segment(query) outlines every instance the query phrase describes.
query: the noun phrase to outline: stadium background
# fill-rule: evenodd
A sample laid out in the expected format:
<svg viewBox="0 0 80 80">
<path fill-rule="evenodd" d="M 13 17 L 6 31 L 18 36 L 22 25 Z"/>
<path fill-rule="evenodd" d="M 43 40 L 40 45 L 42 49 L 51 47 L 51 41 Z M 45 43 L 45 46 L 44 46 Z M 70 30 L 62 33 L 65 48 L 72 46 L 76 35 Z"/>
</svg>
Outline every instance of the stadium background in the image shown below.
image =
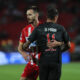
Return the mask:
<svg viewBox="0 0 80 80">
<path fill-rule="evenodd" d="M 70 50 L 64 53 L 63 52 L 62 59 L 63 64 L 62 67 L 62 75 L 61 80 L 80 80 L 80 0 L 0 0 L 0 80 L 19 80 L 21 74 L 25 66 L 25 61 L 22 57 L 17 51 L 17 48 L 20 35 L 21 31 L 25 26 L 27 23 L 26 14 L 25 14 L 27 6 L 32 5 L 37 5 L 39 7 L 40 11 L 40 18 L 39 16 L 40 21 L 45 22 L 46 20 L 46 8 L 48 4 L 52 3 L 58 8 L 59 12 L 59 16 L 58 23 L 64 26 L 69 34 L 71 38 L 72 46 Z"/>
</svg>

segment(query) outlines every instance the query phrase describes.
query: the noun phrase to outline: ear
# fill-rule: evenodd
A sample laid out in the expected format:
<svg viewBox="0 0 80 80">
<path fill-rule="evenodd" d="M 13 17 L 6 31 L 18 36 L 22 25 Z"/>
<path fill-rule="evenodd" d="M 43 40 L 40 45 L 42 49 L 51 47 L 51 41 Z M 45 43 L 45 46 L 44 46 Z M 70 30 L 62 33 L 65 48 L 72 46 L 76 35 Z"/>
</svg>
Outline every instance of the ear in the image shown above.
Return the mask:
<svg viewBox="0 0 80 80">
<path fill-rule="evenodd" d="M 55 16 L 54 18 L 55 22 L 57 22 L 58 16 Z"/>
</svg>

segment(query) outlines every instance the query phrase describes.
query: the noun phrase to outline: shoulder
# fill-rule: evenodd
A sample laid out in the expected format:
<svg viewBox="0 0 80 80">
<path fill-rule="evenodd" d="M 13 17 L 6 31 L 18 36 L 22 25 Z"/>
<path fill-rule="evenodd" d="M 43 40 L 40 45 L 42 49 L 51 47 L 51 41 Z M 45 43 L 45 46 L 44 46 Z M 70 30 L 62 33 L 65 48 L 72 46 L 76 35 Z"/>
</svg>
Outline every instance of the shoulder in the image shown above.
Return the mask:
<svg viewBox="0 0 80 80">
<path fill-rule="evenodd" d="M 58 30 L 65 31 L 65 27 L 59 24 L 56 24 L 56 26 L 60 29 Z"/>
<path fill-rule="evenodd" d="M 29 25 L 27 25 L 21 30 L 24 31 L 28 30 L 29 27 L 32 27 L 30 23 Z"/>
<path fill-rule="evenodd" d="M 57 24 L 55 25 L 62 29 L 65 27 L 59 24 Z"/>
<path fill-rule="evenodd" d="M 47 24 L 45 23 L 42 23 L 41 25 L 40 23 L 38 27 L 35 28 L 39 29 L 37 28 L 42 28 Z"/>
</svg>

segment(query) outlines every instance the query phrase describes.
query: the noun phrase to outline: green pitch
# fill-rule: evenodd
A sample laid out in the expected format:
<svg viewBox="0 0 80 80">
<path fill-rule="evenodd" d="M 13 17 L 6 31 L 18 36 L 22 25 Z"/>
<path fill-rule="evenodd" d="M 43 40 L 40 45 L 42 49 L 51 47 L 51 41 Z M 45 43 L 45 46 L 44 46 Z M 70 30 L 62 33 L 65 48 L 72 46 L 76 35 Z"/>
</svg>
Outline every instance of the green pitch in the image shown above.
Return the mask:
<svg viewBox="0 0 80 80">
<path fill-rule="evenodd" d="M 26 65 L 6 65 L 4 66 L 0 66 L 0 80 L 19 80 L 21 74 L 25 66 Z M 80 63 L 71 63 L 69 64 L 63 64 L 62 67 L 62 75 L 61 80 L 80 80 Z"/>
</svg>

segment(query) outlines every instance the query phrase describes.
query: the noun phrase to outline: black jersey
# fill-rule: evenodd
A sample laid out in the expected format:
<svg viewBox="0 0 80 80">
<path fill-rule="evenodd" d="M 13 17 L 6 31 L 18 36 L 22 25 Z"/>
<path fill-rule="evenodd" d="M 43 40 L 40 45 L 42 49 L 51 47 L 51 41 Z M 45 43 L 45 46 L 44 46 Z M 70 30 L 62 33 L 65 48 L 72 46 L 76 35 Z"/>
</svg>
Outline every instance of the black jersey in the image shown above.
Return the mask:
<svg viewBox="0 0 80 80">
<path fill-rule="evenodd" d="M 39 47 L 40 52 L 42 52 L 42 55 L 45 56 L 45 61 L 47 59 L 50 63 L 51 61 L 54 62 L 58 62 L 59 63 L 61 59 L 61 50 L 60 46 L 54 47 L 56 48 L 49 49 L 47 45 L 47 41 L 48 42 L 53 39 L 57 40 L 57 41 L 61 42 L 64 41 L 62 42 L 67 43 L 69 41 L 69 37 L 66 31 L 63 26 L 50 22 L 45 22 L 47 23 L 42 24 L 35 28 L 31 35 L 29 36 L 28 40 L 31 42 L 36 41 L 37 42 L 37 46 Z"/>
</svg>

